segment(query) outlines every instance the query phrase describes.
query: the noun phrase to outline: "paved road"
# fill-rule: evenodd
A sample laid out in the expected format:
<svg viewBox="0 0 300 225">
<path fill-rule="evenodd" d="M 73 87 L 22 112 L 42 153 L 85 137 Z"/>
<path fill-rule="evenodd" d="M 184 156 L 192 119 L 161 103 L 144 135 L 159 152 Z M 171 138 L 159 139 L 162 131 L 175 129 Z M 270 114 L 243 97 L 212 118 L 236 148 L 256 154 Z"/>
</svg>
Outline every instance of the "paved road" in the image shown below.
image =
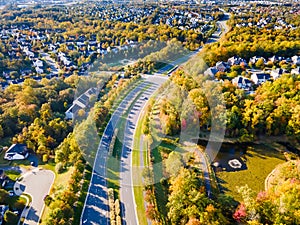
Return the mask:
<svg viewBox="0 0 300 225">
<path fill-rule="evenodd" d="M 105 130 L 99 145 L 95 161 L 91 180 L 86 200 L 81 219 L 81 224 L 88 225 L 98 224 L 103 225 L 109 224 L 108 211 L 107 196 L 106 163 L 108 150 L 114 131 L 116 125 L 120 117 L 131 104 L 133 99 L 140 93 L 145 84 L 144 82 L 143 85 L 140 85 L 128 94 L 112 116 Z M 132 174 L 132 154 L 133 135 L 138 116 L 147 100 L 143 97 L 136 102 L 127 119 L 125 130 L 124 140 L 122 152 L 122 156 L 120 176 L 121 179 L 120 184 L 120 190 L 121 204 L 123 219 L 123 224 L 130 225 L 138 224 L 136 213 L 132 182 L 133 179 Z M 165 73 L 170 69 L 168 66 L 161 69 L 158 74 L 150 76 L 144 76 L 147 82 L 151 82 L 154 88 L 149 89 L 147 93 L 150 96 L 167 78 L 159 75 L 159 73 Z M 182 64 L 194 55 L 198 53 L 201 49 L 197 51 L 189 53 L 188 55 L 178 59 L 170 64 L 174 66 Z"/>
<path fill-rule="evenodd" d="M 51 73 L 56 74 L 58 74 L 60 70 L 60 69 L 57 63 L 52 59 L 48 53 L 41 52 L 41 56 L 44 57 L 47 63 L 50 67 L 51 69 Z"/>
<path fill-rule="evenodd" d="M 86 225 L 93 225 L 97 224 L 104 225 L 109 224 L 109 212 L 107 191 L 106 168 L 106 163 L 108 155 L 108 151 L 111 140 L 114 133 L 114 130 L 119 120 L 122 115 L 128 108 L 131 104 L 134 99 L 147 84 L 144 82 L 130 92 L 120 104 L 112 116 L 104 132 L 98 147 L 97 153 L 94 164 L 92 176 L 89 188 L 84 207 L 81 217 L 81 224 Z"/>
<path fill-rule="evenodd" d="M 120 186 L 120 195 L 122 210 L 123 224 L 130 225 L 134 225 L 139 224 L 138 221 L 136 211 L 136 207 L 133 190 L 133 181 L 134 177 L 132 177 L 133 169 L 137 169 L 132 167 L 132 154 L 134 135 L 135 128 L 140 114 L 148 99 L 167 79 L 167 77 L 157 76 L 148 76 L 146 80 L 151 85 L 138 99 L 134 104 L 127 118 L 124 134 L 121 162 L 120 179 L 121 177 Z M 135 174 L 140 174 L 139 172 Z M 144 97 L 147 96 L 147 98 Z"/>
<path fill-rule="evenodd" d="M 34 225 L 39 224 L 40 217 L 44 207 L 44 198 L 49 192 L 53 183 L 55 176 L 53 172 L 49 170 L 46 170 L 37 168 L 26 173 L 22 177 L 24 178 L 20 181 L 15 183 L 14 188 L 14 192 L 18 195 L 24 192 L 30 194 L 32 198 L 31 208 L 28 213 L 24 222 L 24 225 Z"/>
<path fill-rule="evenodd" d="M 164 74 L 166 73 L 176 66 L 178 66 L 184 64 L 186 62 L 192 57 L 201 51 L 202 47 L 201 46 L 198 50 L 189 52 L 188 54 L 175 60 L 175 61 L 168 63 L 169 64 L 165 66 L 157 71 L 156 75 Z"/>
<path fill-rule="evenodd" d="M 218 28 L 207 41 L 206 44 L 213 43 L 219 41 L 219 40 L 222 36 L 228 32 L 229 28 L 227 24 L 227 22 L 230 18 L 230 14 L 225 12 L 224 13 L 224 17 L 221 19 L 223 20 L 217 21 L 217 24 Z"/>
</svg>

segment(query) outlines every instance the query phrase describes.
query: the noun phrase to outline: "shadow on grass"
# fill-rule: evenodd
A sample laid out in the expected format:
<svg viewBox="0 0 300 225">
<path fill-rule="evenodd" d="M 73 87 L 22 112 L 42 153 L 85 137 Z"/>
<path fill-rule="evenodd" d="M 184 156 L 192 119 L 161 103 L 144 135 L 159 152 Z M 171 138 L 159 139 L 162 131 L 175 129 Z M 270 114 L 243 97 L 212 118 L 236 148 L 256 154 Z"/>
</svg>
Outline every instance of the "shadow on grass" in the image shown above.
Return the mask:
<svg viewBox="0 0 300 225">
<path fill-rule="evenodd" d="M 167 195 L 168 197 L 167 189 L 168 191 L 167 187 L 164 187 L 160 181 L 163 179 L 163 175 L 162 158 L 160 153 L 158 149 L 158 147 L 157 147 L 153 149 L 152 148 L 151 156 L 152 154 L 153 162 L 153 167 L 154 179 L 155 185 L 154 183 L 155 190 L 155 194 L 157 203 L 158 211 L 162 214 L 164 218 L 167 218 L 167 213 L 168 211 L 166 207 L 168 200 Z"/>
</svg>

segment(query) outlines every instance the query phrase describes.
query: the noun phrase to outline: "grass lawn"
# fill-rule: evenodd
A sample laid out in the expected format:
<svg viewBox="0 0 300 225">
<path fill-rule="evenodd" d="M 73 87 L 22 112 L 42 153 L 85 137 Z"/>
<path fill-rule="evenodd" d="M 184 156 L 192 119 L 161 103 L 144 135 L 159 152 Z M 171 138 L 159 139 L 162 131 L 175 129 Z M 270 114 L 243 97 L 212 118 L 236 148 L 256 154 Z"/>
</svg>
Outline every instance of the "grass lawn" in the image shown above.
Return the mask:
<svg viewBox="0 0 300 225">
<path fill-rule="evenodd" d="M 3 137 L 5 138 L 0 138 L 0 148 L 4 147 L 5 146 L 9 147 L 11 144 L 11 139 L 13 138 L 9 137 Z"/>
<path fill-rule="evenodd" d="M 74 167 L 69 167 L 68 170 L 60 174 L 56 174 L 54 182 L 50 191 L 50 195 L 54 193 L 57 193 L 57 191 L 62 191 L 67 188 L 67 183 L 69 180 L 73 171 L 74 171 Z M 41 217 L 41 224 L 44 225 L 46 224 L 46 217 L 47 219 L 49 212 L 50 214 L 50 208 L 46 206 L 45 207 Z"/>
<path fill-rule="evenodd" d="M 4 159 L 5 151 L 1 151 L 0 156 L 0 166 L 7 166 L 11 164 L 11 162 L 7 160 Z"/>
<path fill-rule="evenodd" d="M 247 152 L 244 156 L 247 168 L 246 170 L 231 172 L 221 171 L 223 172 L 217 172 L 217 177 L 221 186 L 225 193 L 234 197 L 236 201 L 241 201 L 241 197 L 237 191 L 236 187 L 241 186 L 248 185 L 251 189 L 257 193 L 262 190 L 264 190 L 264 183 L 266 178 L 271 171 L 279 164 L 285 162 L 283 154 L 273 149 L 263 145 L 254 145 L 253 148 L 247 150 Z"/>
<path fill-rule="evenodd" d="M 147 220 L 145 216 L 144 196 L 143 191 L 143 186 L 141 174 L 136 175 L 138 176 L 133 175 L 135 178 L 134 194 L 135 200 L 137 207 L 137 214 L 139 222 L 139 224 L 143 225 L 147 225 Z M 142 125 L 145 119 L 145 114 L 141 114 L 141 116 L 136 127 L 136 132 L 135 132 L 133 148 L 132 155 L 132 166 L 135 167 L 139 167 L 141 164 L 140 159 L 141 155 L 140 146 L 140 142 L 142 135 Z M 144 157 L 147 150 L 147 147 L 146 140 L 143 144 L 143 155 L 144 161 L 145 163 L 145 159 Z M 134 169 L 133 172 L 135 171 Z M 139 171 L 141 170 L 136 170 Z"/>
</svg>

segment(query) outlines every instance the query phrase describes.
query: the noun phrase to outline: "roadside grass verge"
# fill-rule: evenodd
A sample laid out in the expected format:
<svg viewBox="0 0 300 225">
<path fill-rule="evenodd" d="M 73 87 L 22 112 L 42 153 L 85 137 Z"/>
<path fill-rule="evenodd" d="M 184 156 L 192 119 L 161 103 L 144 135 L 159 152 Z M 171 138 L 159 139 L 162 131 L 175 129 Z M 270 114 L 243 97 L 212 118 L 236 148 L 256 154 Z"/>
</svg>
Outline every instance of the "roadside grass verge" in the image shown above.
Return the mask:
<svg viewBox="0 0 300 225">
<path fill-rule="evenodd" d="M 81 223 L 80 222 L 81 215 L 84 205 L 89 186 L 90 180 L 92 176 L 92 168 L 91 166 L 87 164 L 84 175 L 82 187 L 79 198 L 77 202 L 77 206 L 74 211 L 74 216 L 73 225 L 77 225 Z"/>
<path fill-rule="evenodd" d="M 107 184 L 108 188 L 112 188 L 114 191 L 115 197 L 119 196 L 120 180 L 120 164 L 121 160 L 122 146 L 126 121 L 126 119 L 122 117 L 119 120 L 117 125 L 118 129 L 118 134 L 116 138 L 112 153 L 108 158 L 107 160 L 107 164 L 106 168 L 107 172 Z"/>
<path fill-rule="evenodd" d="M 142 179 L 141 174 L 137 174 L 137 176 L 133 175 L 134 178 L 135 176 L 134 194 L 137 212 L 137 213 L 139 224 L 143 225 L 147 225 L 147 220 L 145 214 L 144 196 L 143 191 L 143 183 Z M 142 135 L 142 127 L 144 122 L 146 118 L 145 119 L 146 114 L 144 112 L 140 112 L 142 113 L 136 127 L 134 138 L 133 148 L 132 155 L 132 164 L 133 168 L 137 167 L 137 171 L 140 171 L 141 162 L 141 158 L 140 143 Z M 142 153 L 143 160 L 145 166 L 145 158 L 147 150 L 147 139 L 146 141 L 144 137 Z M 134 169 L 132 173 L 136 172 Z"/>
<path fill-rule="evenodd" d="M 4 159 L 5 152 L 3 149 L 2 152 L 0 154 L 0 166 L 8 166 L 12 163 L 9 161 Z"/>
<path fill-rule="evenodd" d="M 158 148 L 158 143 L 156 139 L 153 143 L 156 147 L 151 150 L 151 159 L 153 163 L 154 184 L 155 190 L 155 194 L 157 203 L 158 211 L 162 214 L 162 218 L 166 218 L 168 210 L 167 210 L 166 206 L 168 202 L 168 196 L 166 192 L 165 188 L 160 181 L 164 177 L 163 174 L 163 169 L 164 171 L 163 164 L 163 160 L 160 152 Z"/>
<path fill-rule="evenodd" d="M 228 172 L 224 171 L 216 173 L 218 181 L 222 189 L 225 193 L 234 197 L 236 201 L 241 201 L 242 199 L 240 195 L 237 191 L 237 187 L 246 185 L 247 184 L 251 189 L 257 193 L 260 191 L 264 190 L 264 186 L 265 180 L 269 173 L 279 164 L 286 162 L 283 154 L 275 150 L 264 145 L 260 144 L 261 145 L 254 145 L 253 148 L 249 148 L 244 156 L 246 161 L 247 169 L 239 171 L 232 172 Z"/>
<path fill-rule="evenodd" d="M 62 173 L 59 174 L 55 173 L 56 175 L 52 187 L 51 187 L 49 195 L 53 195 L 55 193 L 61 192 L 67 188 L 67 183 L 69 180 L 74 170 L 74 167 L 70 167 Z M 48 218 L 48 216 L 51 210 L 50 209 L 48 206 L 45 206 L 41 216 L 41 223 L 42 225 L 46 225 L 46 218 Z"/>
</svg>

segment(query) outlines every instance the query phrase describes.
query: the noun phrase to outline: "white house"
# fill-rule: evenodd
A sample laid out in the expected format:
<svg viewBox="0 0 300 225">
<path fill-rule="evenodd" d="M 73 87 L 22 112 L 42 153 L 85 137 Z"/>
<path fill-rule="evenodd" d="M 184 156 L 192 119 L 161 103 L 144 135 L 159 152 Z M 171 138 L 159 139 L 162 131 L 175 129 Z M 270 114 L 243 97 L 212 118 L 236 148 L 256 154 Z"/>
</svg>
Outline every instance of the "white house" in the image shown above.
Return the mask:
<svg viewBox="0 0 300 225">
<path fill-rule="evenodd" d="M 294 55 L 296 56 L 294 56 L 291 58 L 294 64 L 300 65 L 300 56 Z"/>
<path fill-rule="evenodd" d="M 266 63 L 266 59 L 262 57 L 255 56 L 251 58 L 250 58 L 249 62 L 252 62 L 250 63 L 255 64 L 259 59 L 263 59 L 264 63 Z"/>
<path fill-rule="evenodd" d="M 89 105 L 90 101 L 90 100 L 92 96 L 97 94 L 97 88 L 91 88 L 74 100 L 72 105 L 65 113 L 66 119 L 74 119 L 74 117 L 78 112 L 80 109 L 84 109 Z"/>
<path fill-rule="evenodd" d="M 206 75 L 210 76 L 214 78 L 216 73 L 219 71 L 214 67 L 211 67 L 207 69 L 204 73 L 204 75 Z"/>
<path fill-rule="evenodd" d="M 300 73 L 300 67 L 296 67 L 298 68 L 295 68 L 291 70 L 291 74 L 299 75 Z"/>
<path fill-rule="evenodd" d="M 35 65 L 33 66 L 38 67 L 43 67 L 43 61 L 42 61 L 38 59 L 32 63 Z"/>
<path fill-rule="evenodd" d="M 44 73 L 43 69 L 42 69 L 38 67 L 35 68 L 37 73 L 40 74 Z"/>
<path fill-rule="evenodd" d="M 272 70 L 270 75 L 271 75 L 274 80 L 278 78 L 284 73 L 283 69 L 279 68 L 274 69 L 276 70 Z"/>
<path fill-rule="evenodd" d="M 254 83 L 258 85 L 263 83 L 271 79 L 269 78 L 271 77 L 270 74 L 262 73 L 255 73 L 251 75 L 251 79 Z"/>
<path fill-rule="evenodd" d="M 224 62 L 220 61 L 218 62 L 217 62 L 215 67 L 218 71 L 225 72 L 228 68 L 228 64 Z"/>
<path fill-rule="evenodd" d="M 3 223 L 3 220 L 5 212 L 10 208 L 6 205 L 0 205 L 0 225 Z"/>
<path fill-rule="evenodd" d="M 231 66 L 236 65 L 240 65 L 241 63 L 245 63 L 247 62 L 243 59 L 239 57 L 234 56 L 230 58 L 229 58 L 227 63 Z"/>
<path fill-rule="evenodd" d="M 245 90 L 249 90 L 251 88 L 252 84 L 252 83 L 249 79 L 242 76 L 237 76 L 239 77 L 234 77 L 236 78 L 232 79 L 232 84 L 236 85 L 240 88 Z"/>
<path fill-rule="evenodd" d="M 28 156 L 29 155 L 27 147 L 25 144 L 13 144 L 6 152 L 4 158 L 4 159 L 9 160 L 19 160 L 26 159 Z"/>
</svg>

